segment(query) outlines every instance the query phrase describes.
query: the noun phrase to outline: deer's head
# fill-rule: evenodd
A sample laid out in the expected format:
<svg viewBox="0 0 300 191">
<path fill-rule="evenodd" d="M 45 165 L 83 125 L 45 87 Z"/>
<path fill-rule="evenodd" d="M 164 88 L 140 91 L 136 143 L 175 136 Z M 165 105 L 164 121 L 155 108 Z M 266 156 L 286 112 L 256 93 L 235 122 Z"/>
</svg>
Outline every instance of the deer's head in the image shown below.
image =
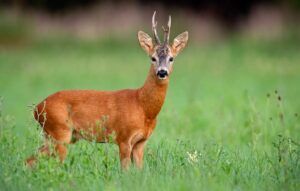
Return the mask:
<svg viewBox="0 0 300 191">
<path fill-rule="evenodd" d="M 159 80 L 164 80 L 168 78 L 172 71 L 172 67 L 173 65 L 174 59 L 178 54 L 186 46 L 188 39 L 188 31 L 184 32 L 179 35 L 174 39 L 172 44 L 169 44 L 169 40 L 171 23 L 171 16 L 169 16 L 167 27 L 163 27 L 164 35 L 164 41 L 160 43 L 160 40 L 157 34 L 157 30 L 156 29 L 157 23 L 155 20 L 155 16 L 156 12 L 154 12 L 152 19 L 152 27 L 154 38 L 154 42 L 148 34 L 142 31 L 138 31 L 138 39 L 141 46 L 146 52 L 149 56 L 153 65 L 154 70 L 155 74 Z"/>
</svg>

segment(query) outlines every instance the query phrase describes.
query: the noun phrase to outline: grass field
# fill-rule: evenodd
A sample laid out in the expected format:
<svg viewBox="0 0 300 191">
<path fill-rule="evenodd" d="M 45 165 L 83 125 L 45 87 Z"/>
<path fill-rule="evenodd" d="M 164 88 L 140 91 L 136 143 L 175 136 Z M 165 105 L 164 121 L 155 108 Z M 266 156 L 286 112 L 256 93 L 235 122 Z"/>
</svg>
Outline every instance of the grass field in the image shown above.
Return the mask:
<svg viewBox="0 0 300 191">
<path fill-rule="evenodd" d="M 127 172 L 120 171 L 117 146 L 110 144 L 99 144 L 82 141 L 69 147 L 69 154 L 64 164 L 60 164 L 56 159 L 41 158 L 35 169 L 28 169 L 23 163 L 25 158 L 36 151 L 36 148 L 42 144 L 41 129 L 34 123 L 30 106 L 40 101 L 50 94 L 63 89 L 90 89 L 113 90 L 125 88 L 135 88 L 143 85 L 150 63 L 149 59 L 139 46 L 137 40 L 127 41 L 108 39 L 95 42 L 82 42 L 77 40 L 53 39 L 32 42 L 22 46 L 0 50 L 0 96 L 2 96 L 0 110 L 0 190 L 166 190 L 300 190 L 300 39 L 287 37 L 278 40 L 266 41 L 247 40 L 242 38 L 234 38 L 221 42 L 201 46 L 191 43 L 176 60 L 166 101 L 160 114 L 158 124 L 146 147 L 144 170 L 140 171 L 133 168 Z"/>
</svg>

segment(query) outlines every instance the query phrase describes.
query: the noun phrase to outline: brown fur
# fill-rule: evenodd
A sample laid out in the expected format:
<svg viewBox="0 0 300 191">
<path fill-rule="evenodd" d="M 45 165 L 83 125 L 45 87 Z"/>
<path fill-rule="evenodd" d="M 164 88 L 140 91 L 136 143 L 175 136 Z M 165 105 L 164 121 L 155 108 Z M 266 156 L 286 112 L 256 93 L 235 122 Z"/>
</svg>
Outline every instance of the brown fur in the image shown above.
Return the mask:
<svg viewBox="0 0 300 191">
<path fill-rule="evenodd" d="M 147 78 L 143 86 L 137 89 L 128 89 L 115 91 L 77 90 L 71 90 L 61 91 L 51 95 L 37 105 L 34 114 L 35 118 L 43 128 L 45 135 L 45 144 L 37 151 L 42 154 L 51 155 L 49 147 L 50 140 L 54 145 L 55 150 L 62 162 L 65 158 L 67 153 L 67 144 L 73 143 L 82 138 L 99 142 L 108 142 L 111 136 L 115 135 L 113 139 L 119 146 L 120 159 L 122 168 L 128 168 L 132 159 L 140 169 L 143 163 L 143 157 L 144 145 L 152 133 L 156 125 L 156 118 L 162 107 L 165 99 L 169 81 L 169 77 L 163 80 L 159 79 L 156 74 L 157 64 L 162 62 L 157 61 L 157 63 L 151 65 Z M 161 59 L 169 68 L 170 74 L 172 70 L 172 64 L 167 64 L 166 57 L 175 56 L 185 47 L 188 39 L 188 33 L 185 32 L 175 38 L 172 46 L 167 46 L 169 55 L 164 55 Z M 162 46 L 153 44 L 150 36 L 139 30 L 138 37 L 141 47 L 146 51 L 148 55 L 154 57 L 158 48 Z M 38 159 L 33 155 L 26 160 L 27 164 L 31 166 Z"/>
<path fill-rule="evenodd" d="M 155 127 L 156 122 L 156 118 L 164 102 L 168 85 L 168 82 L 161 82 L 157 79 L 153 69 L 151 67 L 147 78 L 144 85 L 140 88 L 134 90 L 128 89 L 117 91 L 74 90 L 61 91 L 47 97 L 44 101 L 37 105 L 37 109 L 34 113 L 36 119 L 40 123 L 47 135 L 54 139 L 55 148 L 62 162 L 66 155 L 67 149 L 65 144 L 71 143 L 72 137 L 76 139 L 82 138 L 89 139 L 95 138 L 99 142 L 107 142 L 110 134 L 115 133 L 115 140 L 119 147 L 122 167 L 127 168 L 132 157 L 138 167 L 142 167 L 143 148 L 146 140 L 148 139 Z M 97 121 L 102 122 L 103 116 L 107 119 L 99 126 L 95 125 Z M 27 162 L 31 164 L 35 161 L 35 157 L 30 157 Z M 45 144 L 40 150 L 44 152 L 49 150 Z"/>
</svg>

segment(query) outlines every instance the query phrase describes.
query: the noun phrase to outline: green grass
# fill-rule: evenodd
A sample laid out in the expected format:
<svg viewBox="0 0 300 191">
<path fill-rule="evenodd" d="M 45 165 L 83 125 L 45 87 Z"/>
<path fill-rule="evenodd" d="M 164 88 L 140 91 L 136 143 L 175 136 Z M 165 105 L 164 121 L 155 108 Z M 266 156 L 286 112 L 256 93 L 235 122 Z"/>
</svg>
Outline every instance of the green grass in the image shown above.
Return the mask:
<svg viewBox="0 0 300 191">
<path fill-rule="evenodd" d="M 23 165 L 24 159 L 35 151 L 42 143 L 41 129 L 34 123 L 29 106 L 40 101 L 50 94 L 63 89 L 91 89 L 110 90 L 139 87 L 143 84 L 150 64 L 149 59 L 139 47 L 137 40 L 127 41 L 110 40 L 91 42 L 57 39 L 51 39 L 47 41 L 35 41 L 21 47 L 0 50 L 0 95 L 3 97 L 0 108 L 0 186 L 2 190 L 114 190 L 300 190 L 300 184 L 300 53 L 300 40 L 296 38 L 286 38 L 270 41 L 247 40 L 238 38 L 204 46 L 190 44 L 176 60 L 165 104 L 159 116 L 158 124 L 146 147 L 144 168 L 141 172 L 133 168 L 127 172 L 120 171 L 117 146 L 110 144 L 99 144 L 82 141 L 69 147 L 69 154 L 64 164 L 60 164 L 56 159 L 41 158 L 35 169 L 29 169 Z"/>
</svg>

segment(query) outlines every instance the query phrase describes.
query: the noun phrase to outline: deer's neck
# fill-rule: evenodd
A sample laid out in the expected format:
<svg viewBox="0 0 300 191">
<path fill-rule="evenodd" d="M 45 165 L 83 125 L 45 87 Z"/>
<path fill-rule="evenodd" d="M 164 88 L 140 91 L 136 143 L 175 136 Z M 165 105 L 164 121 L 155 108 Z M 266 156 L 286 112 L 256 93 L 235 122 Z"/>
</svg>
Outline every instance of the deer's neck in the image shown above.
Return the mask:
<svg viewBox="0 0 300 191">
<path fill-rule="evenodd" d="M 166 93 L 168 87 L 169 79 L 167 79 L 162 82 L 158 80 L 154 72 L 153 67 L 152 65 L 151 67 L 146 80 L 143 86 L 138 90 L 138 94 L 140 103 L 144 109 L 147 118 L 151 119 L 155 119 L 162 107 L 165 100 Z"/>
</svg>

